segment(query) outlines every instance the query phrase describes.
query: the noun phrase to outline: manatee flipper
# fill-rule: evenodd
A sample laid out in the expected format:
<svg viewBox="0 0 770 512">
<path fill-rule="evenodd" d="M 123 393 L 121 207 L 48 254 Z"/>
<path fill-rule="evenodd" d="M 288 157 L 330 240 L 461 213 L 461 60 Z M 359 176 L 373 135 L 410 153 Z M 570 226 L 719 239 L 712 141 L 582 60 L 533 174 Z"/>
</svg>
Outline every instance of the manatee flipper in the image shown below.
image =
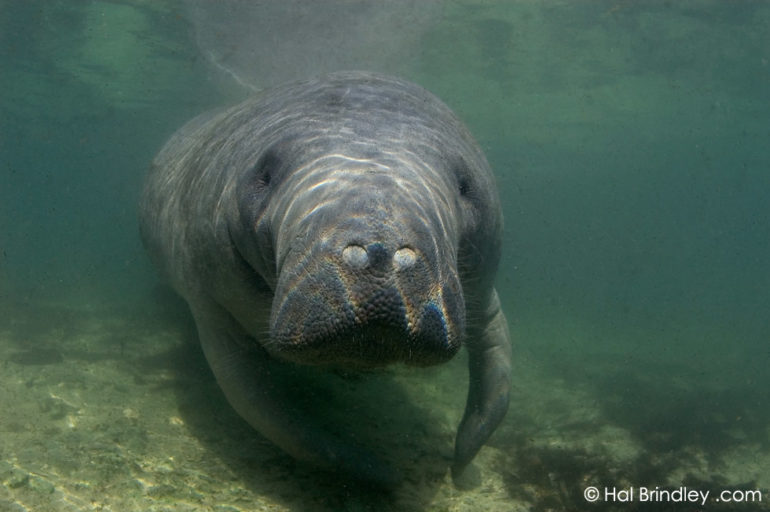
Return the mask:
<svg viewBox="0 0 770 512">
<path fill-rule="evenodd" d="M 511 378 L 511 345 L 507 321 L 501 309 L 497 291 L 493 290 L 485 315 L 486 320 L 479 332 L 470 331 L 467 346 L 469 357 L 469 389 L 465 412 L 457 433 L 454 462 L 452 468 L 452 474 L 455 479 L 459 476 L 494 431 L 507 412 Z"/>
<path fill-rule="evenodd" d="M 353 477 L 359 481 L 387 488 L 394 487 L 401 478 L 398 472 L 366 450 L 344 440 L 323 429 L 314 418 L 293 406 L 291 399 L 274 379 L 275 365 L 280 364 L 270 359 L 266 352 L 252 340 L 224 309 L 210 302 L 203 307 L 192 308 L 202 348 L 218 383 L 232 407 L 253 427 L 263 435 L 293 457 L 334 472 Z"/>
</svg>

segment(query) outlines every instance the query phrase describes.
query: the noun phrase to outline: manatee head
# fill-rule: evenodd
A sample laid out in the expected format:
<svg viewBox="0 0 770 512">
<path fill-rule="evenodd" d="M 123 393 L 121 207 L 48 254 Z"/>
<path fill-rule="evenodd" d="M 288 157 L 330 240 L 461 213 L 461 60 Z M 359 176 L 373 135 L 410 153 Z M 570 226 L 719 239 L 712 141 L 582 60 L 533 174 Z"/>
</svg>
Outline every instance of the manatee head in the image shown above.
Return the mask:
<svg viewBox="0 0 770 512">
<path fill-rule="evenodd" d="M 493 196 L 487 170 L 478 171 L 463 155 L 464 144 L 469 144 L 458 123 L 440 102 L 426 106 L 423 97 L 389 97 L 387 91 L 337 90 L 332 86 L 309 99 L 293 99 L 295 112 L 284 113 L 272 131 L 268 142 L 236 184 L 242 236 L 250 240 L 240 242 L 246 259 L 274 292 L 267 340 L 261 342 L 272 356 L 305 364 L 334 364 L 364 367 L 400 362 L 425 366 L 449 360 L 459 349 L 466 329 L 466 312 L 461 247 L 483 245 L 479 233 L 496 222 L 486 218 L 486 196 Z M 429 106 L 437 112 L 423 112 Z"/>
</svg>

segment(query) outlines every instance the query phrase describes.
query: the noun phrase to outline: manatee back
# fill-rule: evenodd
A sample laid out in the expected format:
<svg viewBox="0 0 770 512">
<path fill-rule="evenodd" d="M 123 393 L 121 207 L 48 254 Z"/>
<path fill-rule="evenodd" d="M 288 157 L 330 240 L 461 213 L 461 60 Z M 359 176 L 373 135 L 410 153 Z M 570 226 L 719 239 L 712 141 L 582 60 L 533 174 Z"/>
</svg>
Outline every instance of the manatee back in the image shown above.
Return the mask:
<svg viewBox="0 0 770 512">
<path fill-rule="evenodd" d="M 196 278 L 190 270 L 195 251 L 191 245 L 203 243 L 204 233 L 195 234 L 211 223 L 204 220 L 210 216 L 211 211 L 208 205 L 221 190 L 223 175 L 209 171 L 213 155 L 209 148 L 216 143 L 215 128 L 227 114 L 226 109 L 217 109 L 202 114 L 189 121 L 172 135 L 153 160 L 145 181 L 139 211 L 139 222 L 141 239 L 152 260 L 163 276 L 180 294 L 184 295 L 184 283 Z"/>
</svg>

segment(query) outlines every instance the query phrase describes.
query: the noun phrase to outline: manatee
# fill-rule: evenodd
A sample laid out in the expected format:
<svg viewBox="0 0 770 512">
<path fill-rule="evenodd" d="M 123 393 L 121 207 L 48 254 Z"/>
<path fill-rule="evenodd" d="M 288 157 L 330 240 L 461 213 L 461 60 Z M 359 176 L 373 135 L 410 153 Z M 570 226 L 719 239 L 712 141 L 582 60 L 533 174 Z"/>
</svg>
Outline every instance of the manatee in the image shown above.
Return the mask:
<svg viewBox="0 0 770 512">
<path fill-rule="evenodd" d="M 140 206 L 140 231 L 150 257 L 191 309 L 205 356 L 230 405 L 254 428 L 294 458 L 377 484 L 390 485 L 398 481 L 398 471 L 352 440 L 321 427 L 320 420 L 293 404 L 282 387 L 271 376 L 278 365 L 308 365 L 352 369 L 371 368 L 396 363 L 422 367 L 448 361 L 464 343 L 469 357 L 469 385 L 466 408 L 456 436 L 452 473 L 457 478 L 500 423 L 508 408 L 511 367 L 509 331 L 493 282 L 500 254 L 502 215 L 493 175 L 483 153 L 466 128 L 444 103 L 423 88 L 398 78 L 363 72 L 339 72 L 274 88 L 233 107 L 201 115 L 184 125 L 164 146 L 151 164 Z"/>
</svg>

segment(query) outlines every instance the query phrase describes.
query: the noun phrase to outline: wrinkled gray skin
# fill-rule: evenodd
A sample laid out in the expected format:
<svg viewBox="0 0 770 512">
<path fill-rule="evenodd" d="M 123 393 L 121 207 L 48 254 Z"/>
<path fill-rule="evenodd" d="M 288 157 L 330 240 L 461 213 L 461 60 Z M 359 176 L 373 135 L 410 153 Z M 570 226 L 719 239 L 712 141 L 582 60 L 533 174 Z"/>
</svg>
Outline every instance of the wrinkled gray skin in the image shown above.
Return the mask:
<svg viewBox="0 0 770 512">
<path fill-rule="evenodd" d="M 440 100 L 418 86 L 391 77 L 347 71 L 270 90 L 230 109 L 200 116 L 178 131 L 156 157 L 147 181 L 141 207 L 141 233 L 152 258 L 191 307 L 206 358 L 230 403 L 255 429 L 296 458 L 380 484 L 391 485 L 397 480 L 397 472 L 356 444 L 323 431 L 316 420 L 292 405 L 271 379 L 271 369 L 285 361 L 297 364 L 369 367 L 401 362 L 411 365 L 429 365 L 449 360 L 464 341 L 469 352 L 470 383 L 466 409 L 457 434 L 453 474 L 459 475 L 499 424 L 507 410 L 511 366 L 508 328 L 492 283 L 499 258 L 502 219 L 493 177 L 482 152 L 462 124 Z"/>
</svg>

